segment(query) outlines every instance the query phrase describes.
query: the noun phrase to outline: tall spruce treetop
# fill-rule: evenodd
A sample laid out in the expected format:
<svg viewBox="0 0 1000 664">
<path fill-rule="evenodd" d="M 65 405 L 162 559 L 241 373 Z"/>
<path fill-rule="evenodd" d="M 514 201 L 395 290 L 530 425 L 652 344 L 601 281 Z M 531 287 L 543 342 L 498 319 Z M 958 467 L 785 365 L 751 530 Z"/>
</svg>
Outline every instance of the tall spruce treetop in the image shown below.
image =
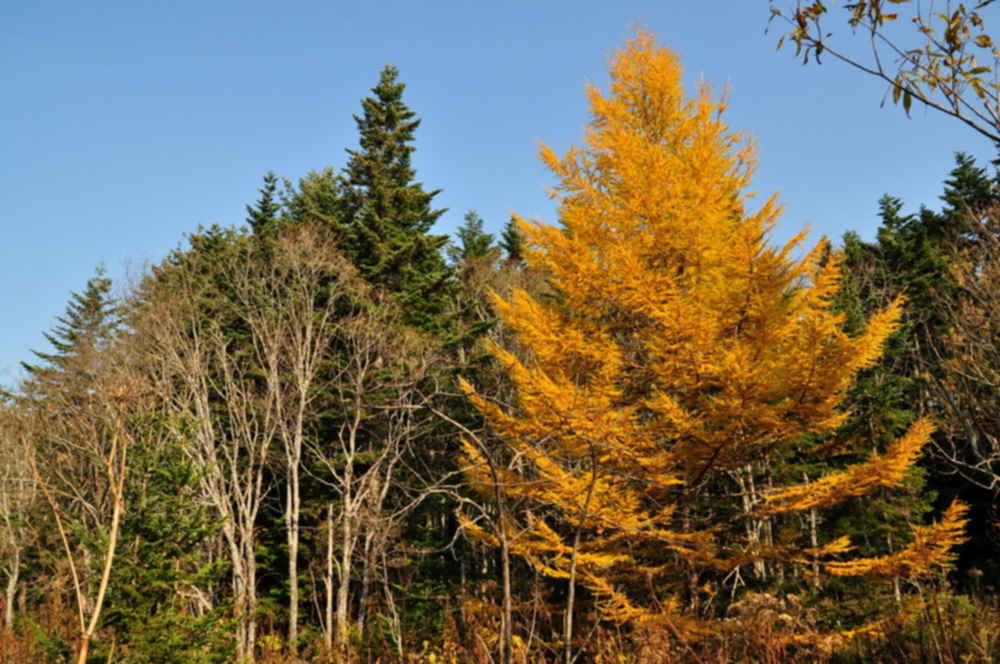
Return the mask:
<svg viewBox="0 0 1000 664">
<path fill-rule="evenodd" d="M 449 247 L 447 251 L 449 259 L 456 265 L 468 260 L 483 258 L 495 250 L 493 235 L 484 231 L 484 221 L 475 210 L 469 210 L 465 215 L 463 224 L 456 231 L 458 244 Z"/>
<path fill-rule="evenodd" d="M 84 376 L 90 373 L 98 350 L 112 336 L 117 325 L 117 312 L 115 303 L 110 294 L 112 283 L 105 275 L 105 267 L 99 266 L 92 277 L 88 280 L 82 293 L 72 292 L 64 315 L 56 318 L 57 324 L 50 332 L 43 333 L 54 352 L 31 351 L 42 362 L 38 364 L 20 363 L 37 387 L 63 377 L 68 378 Z"/>
<path fill-rule="evenodd" d="M 263 187 L 259 190 L 260 197 L 254 206 L 246 205 L 247 220 L 253 232 L 258 235 L 266 235 L 272 232 L 277 228 L 281 206 L 276 197 L 278 182 L 277 176 L 272 172 L 268 172 L 263 178 Z"/>
<path fill-rule="evenodd" d="M 507 260 L 513 262 L 520 262 L 522 259 L 524 241 L 523 236 L 517 226 L 516 218 L 512 217 L 505 226 L 501 235 L 500 246 L 504 253 Z"/>
<path fill-rule="evenodd" d="M 997 185 L 984 168 L 977 167 L 973 158 L 961 153 L 955 153 L 955 164 L 944 184 L 944 192 L 940 198 L 944 205 L 940 213 L 922 206 L 916 214 L 901 214 L 903 203 L 897 198 L 886 196 L 880 202 L 881 225 L 874 248 L 884 267 L 908 302 L 904 320 L 907 328 L 927 330 L 931 335 L 920 347 L 927 349 L 938 341 L 937 337 L 945 332 L 941 316 L 941 298 L 946 297 L 954 286 L 950 270 L 951 253 L 959 248 L 971 229 L 969 225 L 970 215 L 976 215 L 998 200 Z M 918 365 L 921 372 L 933 358 L 924 358 L 924 362 Z"/>
<path fill-rule="evenodd" d="M 962 227 L 963 221 L 967 221 L 970 214 L 975 215 L 981 214 L 987 207 L 996 204 L 999 194 L 997 181 L 995 175 L 991 177 L 986 168 L 977 166 L 974 158 L 958 151 L 955 155 L 955 166 L 945 181 L 945 190 L 940 198 L 945 205 L 940 216 L 953 227 L 958 227 L 958 232 L 962 234 L 966 229 Z"/>
<path fill-rule="evenodd" d="M 365 279 L 398 295 L 409 323 L 428 330 L 445 307 L 444 287 L 449 274 L 441 251 L 447 240 L 446 236 L 429 234 L 431 227 L 445 210 L 431 208 L 432 200 L 441 190 L 427 191 L 415 180 L 415 172 L 411 164 L 413 134 L 421 122 L 402 100 L 405 85 L 397 80 L 398 70 L 390 65 L 383 70 L 373 96 L 362 100 L 363 115 L 355 117 L 360 134 L 360 149 L 348 151 L 350 158 L 344 170 L 345 235 L 341 247 Z"/>
</svg>

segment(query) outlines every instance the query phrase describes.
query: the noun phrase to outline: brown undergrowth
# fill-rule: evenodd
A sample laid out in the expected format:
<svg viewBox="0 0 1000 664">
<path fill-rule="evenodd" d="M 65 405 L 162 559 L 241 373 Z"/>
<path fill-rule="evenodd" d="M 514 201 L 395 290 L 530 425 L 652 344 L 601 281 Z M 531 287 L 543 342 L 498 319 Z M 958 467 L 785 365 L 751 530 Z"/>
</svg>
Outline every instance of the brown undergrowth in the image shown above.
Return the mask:
<svg viewBox="0 0 1000 664">
<path fill-rule="evenodd" d="M 731 608 L 726 618 L 717 622 L 712 637 L 691 645 L 664 631 L 635 631 L 628 633 L 605 628 L 592 628 L 582 635 L 575 648 L 577 664 L 867 664 L 875 662 L 915 662 L 923 664 L 1000 664 L 1000 600 L 994 595 L 962 595 L 929 588 L 910 598 L 905 607 L 880 622 L 877 626 L 846 638 L 843 632 L 824 633 L 817 628 L 814 610 L 804 607 L 794 595 L 781 598 L 765 593 L 749 594 Z M 282 639 L 273 633 L 259 638 L 256 664 L 498 664 L 496 615 L 490 612 L 474 613 L 467 611 L 446 621 L 441 639 L 409 645 L 410 650 L 401 656 L 376 643 L 357 643 L 347 652 L 323 652 L 320 643 L 304 644 L 301 657 L 288 657 Z M 59 664 L 71 656 L 72 613 L 51 602 L 28 615 L 20 615 L 14 630 L 0 628 L 0 664 Z M 562 647 L 536 637 L 515 636 L 511 664 L 562 664 Z M 109 661 L 122 661 L 123 651 Z"/>
</svg>

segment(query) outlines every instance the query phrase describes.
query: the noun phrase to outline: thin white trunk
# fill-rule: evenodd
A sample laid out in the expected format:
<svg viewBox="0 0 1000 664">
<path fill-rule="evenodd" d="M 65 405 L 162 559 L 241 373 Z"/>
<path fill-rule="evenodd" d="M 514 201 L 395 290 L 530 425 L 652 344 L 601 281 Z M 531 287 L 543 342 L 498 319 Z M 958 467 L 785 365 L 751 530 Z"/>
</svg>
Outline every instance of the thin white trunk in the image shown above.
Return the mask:
<svg viewBox="0 0 1000 664">
<path fill-rule="evenodd" d="M 325 609 L 324 642 L 328 650 L 332 650 L 334 629 L 334 568 L 335 564 L 334 551 L 334 533 L 333 504 L 329 503 L 327 509 L 327 533 L 325 587 L 325 598 L 326 602 Z"/>
<path fill-rule="evenodd" d="M 4 619 L 5 625 L 8 630 L 12 630 L 14 625 L 15 611 L 15 602 L 20 569 L 20 549 L 15 549 L 8 567 L 8 573 L 5 600 L 6 606 Z"/>
<path fill-rule="evenodd" d="M 298 569 L 300 499 L 299 488 L 299 476 L 297 467 L 290 473 L 287 488 L 287 504 L 286 509 L 288 554 L 289 606 L 288 646 L 290 652 L 293 656 L 297 650 L 299 610 L 299 592 Z"/>
<path fill-rule="evenodd" d="M 247 608 L 248 608 L 246 619 L 247 620 L 246 639 L 247 660 L 252 663 L 255 658 L 255 651 L 257 628 L 256 618 L 257 610 L 256 583 L 256 566 L 255 561 L 248 568 Z"/>
<path fill-rule="evenodd" d="M 362 635 L 364 628 L 364 624 L 366 617 L 366 605 L 368 600 L 371 572 L 371 557 L 373 554 L 373 543 L 375 535 L 374 529 L 369 529 L 365 536 L 364 551 L 362 561 L 361 584 L 358 600 L 358 611 L 356 623 L 357 633 Z"/>
<path fill-rule="evenodd" d="M 811 548 L 818 549 L 817 508 L 810 508 L 810 534 Z M 818 556 L 814 554 L 812 563 L 813 585 L 819 588 L 820 582 L 820 569 Z"/>
<path fill-rule="evenodd" d="M 349 630 L 349 617 L 348 613 L 349 603 L 350 569 L 354 543 L 354 537 L 351 520 L 345 513 L 342 518 L 340 576 L 337 594 L 336 624 L 337 636 L 337 643 L 342 648 L 346 648 Z"/>
<path fill-rule="evenodd" d="M 892 580 L 893 585 L 894 599 L 898 607 L 901 604 L 901 590 L 900 579 L 898 576 L 894 576 Z M 894 553 L 893 540 L 892 534 L 890 532 L 887 536 L 887 544 L 890 555 Z"/>
<path fill-rule="evenodd" d="M 500 664 L 510 664 L 512 656 L 512 595 L 509 545 L 505 521 L 501 516 L 501 526 L 500 531 L 503 595 L 501 631 L 500 646 L 501 644 Z M 501 515 L 504 509 L 501 505 Z"/>
<path fill-rule="evenodd" d="M 109 583 L 120 527 L 121 518 L 124 511 L 124 499 L 123 492 L 124 477 L 121 478 L 122 483 L 118 488 L 118 493 L 115 497 L 107 551 L 105 553 L 100 582 L 98 592 L 88 624 L 81 637 L 80 647 L 77 660 L 78 664 L 86 664 L 91 640 L 99 624 L 99 620 Z"/>
<path fill-rule="evenodd" d="M 749 493 L 748 505 L 752 508 L 756 506 L 757 500 L 752 464 L 747 466 L 747 473 Z M 761 535 L 764 525 L 763 521 L 757 517 L 751 517 L 754 544 L 759 544 L 761 541 Z M 763 580 L 767 580 L 767 570 L 765 562 L 761 557 L 754 561 L 755 573 L 758 579 Z"/>
</svg>

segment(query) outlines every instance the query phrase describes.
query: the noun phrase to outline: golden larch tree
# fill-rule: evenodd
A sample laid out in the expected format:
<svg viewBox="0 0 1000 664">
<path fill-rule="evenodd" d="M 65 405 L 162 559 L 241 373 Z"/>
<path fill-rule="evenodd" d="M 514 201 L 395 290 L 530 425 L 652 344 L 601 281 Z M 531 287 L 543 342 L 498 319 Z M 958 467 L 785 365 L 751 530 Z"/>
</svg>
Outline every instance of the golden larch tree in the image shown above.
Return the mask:
<svg viewBox="0 0 1000 664">
<path fill-rule="evenodd" d="M 768 242 L 781 209 L 773 196 L 752 211 L 747 187 L 755 164 L 752 146 L 721 119 L 726 104 L 703 86 L 692 99 L 684 96 L 678 58 L 641 32 L 612 57 L 610 93 L 587 89 L 592 115 L 582 146 L 560 157 L 544 146 L 540 156 L 556 177 L 561 227 L 519 221 L 528 242 L 527 263 L 548 277 L 551 289 L 543 298 L 519 291 L 495 300 L 501 319 L 517 340 L 518 350 L 492 346 L 493 355 L 506 367 L 517 396 L 515 405 L 500 406 L 465 386 L 473 403 L 507 447 L 517 470 L 490 473 L 480 447 L 465 446 L 470 484 L 489 495 L 498 490 L 525 507 L 505 534 L 512 551 L 544 575 L 570 583 L 563 638 L 567 653 L 571 642 L 574 588 L 584 587 L 597 619 L 621 625 L 669 630 L 689 641 L 708 626 L 697 611 L 698 569 L 718 574 L 761 559 L 816 564 L 831 575 L 917 575 L 948 561 L 950 548 L 961 539 L 963 506 L 952 506 L 938 524 L 917 530 L 911 545 L 887 558 L 849 560 L 850 543 L 845 537 L 819 545 L 769 542 L 740 535 L 736 522 L 823 508 L 900 483 L 933 430 L 930 422 L 920 419 L 897 443 L 857 464 L 800 486 L 780 469 L 803 449 L 802 440 L 831 434 L 849 415 L 839 408 L 857 372 L 878 359 L 884 341 L 898 323 L 899 302 L 872 318 L 863 334 L 852 337 L 842 331 L 842 317 L 828 306 L 840 280 L 838 256 L 822 243 L 801 253 L 802 233 L 780 248 Z M 749 464 L 766 464 L 772 488 L 748 511 L 732 476 Z M 471 535 L 496 543 L 497 535 L 465 522 Z"/>
</svg>

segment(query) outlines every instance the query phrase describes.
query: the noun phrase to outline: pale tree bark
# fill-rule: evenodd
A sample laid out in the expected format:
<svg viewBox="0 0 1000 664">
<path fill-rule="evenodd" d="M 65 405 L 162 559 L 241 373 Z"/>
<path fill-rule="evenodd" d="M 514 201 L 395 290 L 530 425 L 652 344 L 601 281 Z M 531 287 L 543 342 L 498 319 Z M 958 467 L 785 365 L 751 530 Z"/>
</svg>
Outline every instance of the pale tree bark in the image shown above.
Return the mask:
<svg viewBox="0 0 1000 664">
<path fill-rule="evenodd" d="M 5 592 L 5 609 L 4 622 L 5 628 L 9 631 L 13 630 L 14 626 L 15 612 L 15 606 L 20 570 L 20 548 L 11 554 L 7 572 L 8 576 Z"/>
<path fill-rule="evenodd" d="M 201 472 L 202 494 L 220 518 L 222 535 L 229 553 L 237 621 L 237 656 L 242 660 L 252 660 L 257 636 L 257 540 L 255 529 L 261 506 L 270 489 L 265 480 L 278 474 L 283 480 L 289 594 L 287 648 L 295 653 L 299 634 L 300 609 L 299 576 L 303 457 L 323 394 L 341 371 L 331 354 L 345 316 L 355 311 L 365 288 L 332 243 L 306 226 L 283 232 L 264 248 L 255 237 L 233 236 L 218 255 L 201 256 L 194 250 L 177 259 L 177 265 L 165 267 L 147 285 L 149 304 L 144 329 L 168 406 L 184 424 L 177 434 L 189 438 L 188 452 Z"/>
<path fill-rule="evenodd" d="M 586 496 L 580 507 L 572 545 L 569 578 L 568 596 L 564 621 L 564 664 L 570 664 L 574 661 L 572 644 L 574 623 L 573 618 L 575 607 L 576 580 L 581 534 L 585 527 L 590 514 L 590 505 L 598 478 L 598 462 L 596 450 L 591 445 L 591 471 Z"/>
<path fill-rule="evenodd" d="M 232 594 L 236 621 L 236 649 L 239 662 L 253 661 L 256 638 L 257 591 L 256 520 L 269 488 L 265 482 L 265 471 L 278 428 L 274 395 L 259 391 L 253 364 L 247 358 L 245 349 L 237 347 L 218 320 L 231 321 L 231 306 L 216 289 L 215 282 L 227 279 L 225 261 L 211 261 L 192 252 L 180 265 L 169 268 L 144 284 L 145 315 L 135 322 L 147 344 L 150 369 L 157 381 L 156 390 L 176 424 L 176 434 L 199 473 L 199 488 L 203 501 L 215 511 L 230 565 Z M 210 303 L 222 310 L 203 311 L 191 303 Z M 237 251 L 230 261 L 248 260 L 248 255 Z"/>
<path fill-rule="evenodd" d="M 34 450 L 26 433 L 22 419 L 13 406 L 0 409 L 0 551 L 5 557 L 3 568 L 7 580 L 4 597 L 4 625 L 10 631 L 14 627 L 16 599 L 21 567 L 21 554 L 30 541 L 32 529 L 28 521 L 29 515 L 38 498 L 38 486 L 33 473 L 31 460 Z"/>
<path fill-rule="evenodd" d="M 326 548 L 325 593 L 324 643 L 328 651 L 332 650 L 334 638 L 334 606 L 335 584 L 335 551 L 334 544 L 335 540 L 334 533 L 334 507 L 331 502 L 327 507 L 326 532 L 327 533 Z"/>
<path fill-rule="evenodd" d="M 128 344 L 121 338 L 115 344 L 100 351 L 101 360 L 92 364 L 100 371 L 83 385 L 69 385 L 34 400 L 24 399 L 32 422 L 29 440 L 36 450 L 28 454 L 35 481 L 53 514 L 73 583 L 80 632 L 76 655 L 77 664 L 85 664 L 100 621 L 109 586 L 125 511 L 129 452 L 143 433 L 143 418 L 148 416 L 152 404 L 148 382 L 129 365 L 135 359 Z M 72 537 L 75 530 L 101 535 L 105 542 L 96 579 L 87 574 L 92 552 Z"/>
<path fill-rule="evenodd" d="M 361 289 L 348 262 L 340 255 L 330 240 L 306 227 L 300 227 L 285 233 L 276 240 L 266 262 L 238 264 L 230 267 L 230 277 L 239 313 L 250 334 L 255 362 L 263 371 L 268 397 L 273 400 L 279 442 L 283 453 L 285 488 L 285 524 L 288 553 L 289 616 L 287 638 L 289 651 L 294 655 L 297 649 L 300 599 L 299 586 L 299 565 L 302 461 L 307 429 L 317 410 L 318 400 L 333 376 L 330 368 L 333 343 L 337 337 L 343 311 L 352 309 Z"/>
<path fill-rule="evenodd" d="M 401 325 L 390 303 L 374 297 L 367 307 L 342 321 L 338 339 L 341 355 L 337 375 L 328 387 L 340 405 L 340 419 L 335 440 L 324 445 L 310 442 L 308 448 L 323 470 L 316 478 L 331 488 L 338 500 L 337 528 L 335 545 L 328 546 L 328 558 L 337 575 L 330 639 L 340 649 L 346 649 L 350 632 L 351 585 L 359 552 L 364 554 L 363 564 L 369 573 L 383 559 L 389 533 L 423 497 L 410 497 L 390 504 L 390 494 L 396 488 L 394 478 L 404 462 L 409 446 L 421 431 L 424 398 L 418 388 L 438 359 L 426 340 Z"/>
<path fill-rule="evenodd" d="M 1000 205 L 988 209 L 967 211 L 965 228 L 952 248 L 952 275 L 958 287 L 956 295 L 939 297 L 948 329 L 942 344 L 930 346 L 937 367 L 928 367 L 934 404 L 941 413 L 941 434 L 932 439 L 933 452 L 951 471 L 976 487 L 994 494 L 1000 491 L 1000 348 L 997 342 L 1000 337 Z"/>
</svg>

